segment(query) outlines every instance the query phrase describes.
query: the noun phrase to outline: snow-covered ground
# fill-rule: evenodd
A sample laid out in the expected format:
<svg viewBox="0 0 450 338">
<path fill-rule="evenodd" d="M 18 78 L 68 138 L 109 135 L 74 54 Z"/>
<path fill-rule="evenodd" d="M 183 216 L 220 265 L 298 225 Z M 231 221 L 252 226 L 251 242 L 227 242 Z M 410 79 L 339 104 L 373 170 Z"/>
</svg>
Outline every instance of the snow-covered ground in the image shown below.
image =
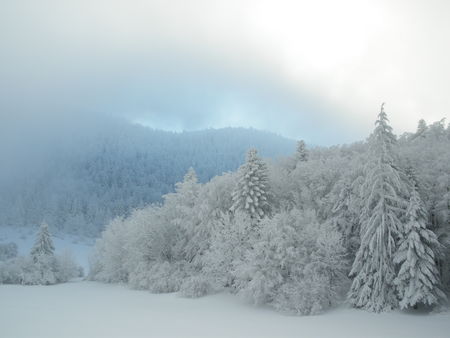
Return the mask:
<svg viewBox="0 0 450 338">
<path fill-rule="evenodd" d="M 52 238 L 55 248 L 56 254 L 60 254 L 65 250 L 69 250 L 73 255 L 77 263 L 82 266 L 85 272 L 89 270 L 88 258 L 94 243 L 94 239 L 83 239 L 70 235 L 54 235 L 53 233 Z M 0 243 L 6 243 L 13 242 L 17 244 L 18 246 L 19 255 L 28 255 L 34 243 L 38 229 L 39 228 L 22 227 L 0 226 Z"/>
<path fill-rule="evenodd" d="M 151 294 L 147 292 L 131 290 L 124 286 L 82 281 L 50 286 L 32 286 L 0 285 L 0 337 L 11 338 L 31 337 L 35 338 L 94 337 L 98 338 L 171 337 L 259 337 L 347 337 L 419 337 L 446 338 L 450 336 L 450 313 L 427 314 L 413 312 L 394 312 L 377 315 L 363 311 L 342 307 L 317 316 L 297 317 L 279 314 L 270 309 L 251 306 L 235 296 L 224 294 L 215 295 L 197 299 L 182 298 L 175 294 Z M 88 265 L 88 255 L 91 249 L 92 242 L 83 241 L 71 236 L 53 236 L 56 251 L 61 252 L 68 248 L 74 255 L 76 259 L 87 271 Z M 27 254 L 33 244 L 37 229 L 23 228 L 0 227 L 0 242 L 14 242 L 18 245 L 20 254 Z"/>
<path fill-rule="evenodd" d="M 214 295 L 198 299 L 186 299 L 173 294 L 153 294 L 143 291 L 130 290 L 123 286 L 103 284 L 92 282 L 73 282 L 54 286 L 24 286 L 0 285 L 0 337 L 11 338 L 30 337 L 37 338 L 92 337 L 123 338 L 146 337 L 228 337 L 297 337 L 359 337 L 417 337 L 448 338 L 450 330 L 450 313 L 426 314 L 403 313 L 399 312 L 374 314 L 359 310 L 343 308 L 333 310 L 321 315 L 304 317 L 285 316 L 268 309 L 251 306 L 234 296 L 225 294 Z"/>
</svg>

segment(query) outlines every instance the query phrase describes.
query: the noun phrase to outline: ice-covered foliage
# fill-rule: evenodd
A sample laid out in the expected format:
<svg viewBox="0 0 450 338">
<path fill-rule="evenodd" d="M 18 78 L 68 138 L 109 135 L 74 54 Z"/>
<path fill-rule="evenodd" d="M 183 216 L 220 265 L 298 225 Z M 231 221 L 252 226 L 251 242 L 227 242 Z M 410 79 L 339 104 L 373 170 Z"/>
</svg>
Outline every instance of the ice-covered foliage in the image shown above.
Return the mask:
<svg viewBox="0 0 450 338">
<path fill-rule="evenodd" d="M 395 292 L 394 281 L 396 273 L 393 257 L 397 248 L 397 239 L 403 230 L 402 216 L 404 217 L 406 187 L 396 163 L 393 150 L 396 140 L 388 123 L 387 116 L 382 106 L 371 141 L 371 158 L 366 168 L 366 177 L 362 189 L 364 205 L 361 215 L 361 242 L 350 275 L 354 277 L 349 296 L 349 300 L 352 305 L 372 311 L 379 312 L 397 307 L 397 296 Z"/>
<path fill-rule="evenodd" d="M 435 252 L 440 246 L 436 235 L 431 230 L 427 229 L 428 216 L 416 188 L 414 186 L 410 199 L 406 215 L 407 222 L 401 235 L 399 246 L 394 258 L 395 263 L 398 263 L 400 267 L 395 283 L 400 296 L 400 307 L 405 308 L 415 306 L 419 304 L 434 305 L 442 302 L 447 297 L 441 290 L 439 271 L 436 265 L 436 260 L 437 256 Z"/>
<path fill-rule="evenodd" d="M 180 287 L 180 292 L 182 296 L 189 298 L 196 298 L 204 296 L 212 293 L 216 289 L 210 279 L 206 276 L 202 275 L 186 277 Z"/>
<path fill-rule="evenodd" d="M 252 248 L 247 252 L 245 263 L 240 265 L 238 270 L 239 282 L 239 293 L 256 304 L 269 304 L 278 310 L 298 314 L 315 314 L 336 303 L 342 293 L 342 288 L 346 279 L 346 265 L 345 250 L 341 243 L 341 236 L 335 231 L 324 225 L 319 224 L 313 211 L 302 211 L 294 210 L 277 214 L 271 219 L 265 219 L 261 224 L 260 236 L 253 239 Z"/>
<path fill-rule="evenodd" d="M 263 160 L 257 156 L 257 151 L 254 149 L 250 149 L 247 154 L 246 163 L 241 166 L 238 171 L 238 181 L 232 197 L 233 199 L 233 204 L 231 208 L 233 212 L 239 211 L 247 213 L 252 220 L 256 221 L 269 215 L 270 215 L 271 207 L 269 203 L 270 193 L 268 182 L 268 177 L 267 167 Z"/>
<path fill-rule="evenodd" d="M 71 254 L 62 254 L 64 255 L 49 256 L 41 257 L 36 263 L 31 256 L 20 256 L 10 260 L 2 262 L 0 262 L 0 284 L 44 285 L 48 285 L 66 282 L 76 277 L 82 277 L 83 273 L 82 269 L 75 262 Z"/>
<path fill-rule="evenodd" d="M 350 258 L 353 260 L 360 244 L 360 240 L 359 227 L 360 229 L 359 219 L 361 208 L 361 201 L 358 193 L 362 178 L 358 170 L 353 170 L 352 173 L 337 182 L 330 193 L 328 197 L 327 205 L 331 206 L 331 211 L 326 221 L 337 230 L 341 234 L 344 247 L 345 247 Z"/>
<path fill-rule="evenodd" d="M 256 303 L 266 303 L 281 311 L 303 314 L 316 313 L 335 303 L 339 297 L 339 291 L 345 283 L 346 260 L 340 234 L 317 221 L 313 211 L 302 212 L 297 209 L 275 215 L 273 219 L 266 216 L 257 224 L 245 210 L 228 211 L 232 202 L 233 187 L 236 183 L 237 177 L 227 174 L 217 177 L 206 185 L 197 184 L 194 171 L 189 171 L 184 180 L 177 185 L 176 192 L 166 196 L 164 204 L 135 211 L 129 218 L 112 221 L 98 241 L 90 275 L 91 279 L 109 282 L 128 282 L 132 287 L 158 293 L 179 291 L 184 297 L 198 297 L 222 290 L 228 290 L 250 299 Z M 265 270 L 264 263 L 269 263 L 270 259 L 274 259 L 268 268 L 274 276 L 280 274 L 283 278 L 271 289 L 264 284 L 271 278 L 264 280 Z M 273 258 L 266 248 L 278 245 L 278 256 Z M 290 296 L 304 299 L 305 303 L 298 304 L 290 300 Z M 303 284 L 303 291 L 292 291 Z M 270 296 L 277 289 L 275 297 Z M 274 233 L 279 237 L 273 238 Z"/>
<path fill-rule="evenodd" d="M 102 233 L 102 237 L 97 242 L 95 254 L 91 259 L 91 274 L 96 274 L 96 279 L 106 282 L 123 282 L 127 281 L 128 273 L 124 266 L 125 253 L 126 251 L 125 245 L 127 237 L 127 230 L 126 223 L 121 219 L 117 218 L 111 222 L 106 230 Z"/>
<path fill-rule="evenodd" d="M 297 162 L 303 162 L 307 161 L 309 156 L 308 151 L 306 148 L 306 145 L 304 141 L 302 140 L 301 140 L 297 142 L 297 147 L 295 155 L 295 158 Z"/>
<path fill-rule="evenodd" d="M 183 181 L 176 184 L 176 192 L 164 196 L 164 204 L 160 206 L 152 206 L 133 212 L 131 216 L 125 219 L 117 219 L 111 222 L 96 245 L 96 252 L 92 260 L 90 278 L 108 282 L 129 282 L 133 287 L 141 289 L 148 289 L 154 292 L 171 292 L 179 290 L 184 278 L 201 269 L 201 258 L 207 245 L 208 235 L 207 227 L 202 220 L 202 214 L 206 216 L 209 211 L 205 205 L 199 201 L 199 196 L 202 185 L 198 183 L 195 171 L 191 168 L 185 176 Z"/>
<path fill-rule="evenodd" d="M 315 314 L 333 305 L 347 292 L 351 305 L 373 311 L 381 311 L 423 303 L 434 304 L 442 296 L 438 290 L 446 291 L 450 285 L 450 140 L 450 128 L 444 128 L 442 121 L 429 125 L 422 123 L 416 133 L 402 135 L 397 141 L 382 109 L 377 121 L 375 130 L 369 141 L 329 148 L 311 147 L 305 156 L 294 153 L 291 157 L 273 161 L 259 159 L 255 151 L 250 151 L 246 163 L 237 171 L 217 176 L 205 183 L 199 183 L 194 171 L 190 170 L 176 187 L 174 192 L 165 195 L 162 203 L 148 206 L 111 222 L 97 243 L 89 278 L 102 281 L 128 283 L 131 287 L 158 292 L 177 292 L 186 297 L 197 297 L 220 291 L 228 291 L 242 296 L 256 304 L 266 304 L 280 311 L 298 314 Z M 413 226 L 411 201 L 421 198 L 423 209 Z M 417 173 L 418 189 L 414 191 L 406 176 L 409 166 Z M 404 250 L 415 252 L 418 261 L 405 259 Z M 424 263 L 432 276 L 419 268 Z M 428 284 L 420 274 L 429 276 Z M 431 251 L 436 265 L 431 265 Z M 351 271 L 352 282 L 346 278 Z"/>
<path fill-rule="evenodd" d="M 438 263 L 438 267 L 445 289 L 450 290 L 450 169 L 450 125 L 446 129 L 442 120 L 428 125 L 421 123 L 417 133 L 405 134 L 399 141 L 398 150 L 402 160 L 404 167 L 412 167 L 416 175 L 418 186 L 418 191 L 429 216 L 429 229 L 433 231 L 438 237 L 439 242 L 442 244 L 442 256 L 437 259 Z"/>
<path fill-rule="evenodd" d="M 236 276 L 240 266 L 245 263 L 245 256 L 252 244 L 252 237 L 256 235 L 255 230 L 257 229 L 248 214 L 239 211 L 234 214 L 221 214 L 218 220 L 215 221 L 214 227 L 214 231 L 211 238 L 210 250 L 206 253 L 203 271 L 211 279 L 211 283 L 218 289 L 228 288 L 234 292 L 238 289 Z"/>
<path fill-rule="evenodd" d="M 24 284 L 41 284 L 48 285 L 57 283 L 57 271 L 58 269 L 56 260 L 54 254 L 54 246 L 46 223 L 42 223 L 39 229 L 35 243 L 30 253 L 31 261 L 32 264 L 26 264 L 29 262 L 25 262 L 24 267 L 24 271 L 26 271 L 24 279 Z"/>
<path fill-rule="evenodd" d="M 71 253 L 66 251 L 61 255 L 54 255 L 54 248 L 48 228 L 47 224 L 43 223 L 40 228 L 35 243 L 29 255 L 10 258 L 0 263 L 0 284 L 48 285 L 66 282 L 75 277 L 81 277 L 83 272 L 81 268 L 77 265 Z"/>
<path fill-rule="evenodd" d="M 30 253 L 31 257 L 36 261 L 43 256 L 54 256 L 54 246 L 48 228 L 48 224 L 42 223 L 39 230 L 35 243 Z"/>
</svg>

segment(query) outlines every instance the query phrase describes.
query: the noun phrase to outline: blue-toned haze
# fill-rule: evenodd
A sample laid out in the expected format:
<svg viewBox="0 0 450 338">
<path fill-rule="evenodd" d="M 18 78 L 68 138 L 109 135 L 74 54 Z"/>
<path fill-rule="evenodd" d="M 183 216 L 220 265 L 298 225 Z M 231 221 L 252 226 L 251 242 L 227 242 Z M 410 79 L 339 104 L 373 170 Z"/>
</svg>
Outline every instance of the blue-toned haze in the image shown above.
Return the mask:
<svg viewBox="0 0 450 338">
<path fill-rule="evenodd" d="M 0 121 L 5 125 L 8 120 L 28 121 L 32 116 L 52 119 L 55 114 L 66 115 L 106 113 L 122 116 L 142 124 L 167 130 L 196 130 L 211 127 L 241 126 L 269 130 L 291 138 L 305 138 L 309 143 L 326 145 L 363 139 L 370 131 L 381 101 L 386 101 L 392 124 L 398 134 L 415 128 L 419 118 L 432 122 L 450 115 L 450 47 L 450 2 L 441 0 L 421 1 L 343 1 L 235 0 L 149 1 L 87 0 L 49 1 L 5 1 L 0 3 Z"/>
</svg>

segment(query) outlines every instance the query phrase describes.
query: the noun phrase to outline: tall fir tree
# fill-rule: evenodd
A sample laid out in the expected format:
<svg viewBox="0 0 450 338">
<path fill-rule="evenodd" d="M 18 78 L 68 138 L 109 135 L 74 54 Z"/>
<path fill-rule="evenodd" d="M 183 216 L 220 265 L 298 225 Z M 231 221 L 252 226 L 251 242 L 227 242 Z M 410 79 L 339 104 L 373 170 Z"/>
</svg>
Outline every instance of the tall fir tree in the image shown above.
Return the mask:
<svg viewBox="0 0 450 338">
<path fill-rule="evenodd" d="M 247 154 L 246 163 L 239 168 L 237 185 L 232 196 L 233 203 L 231 209 L 232 212 L 241 211 L 249 215 L 253 221 L 257 221 L 269 215 L 271 210 L 269 202 L 269 190 L 267 166 L 263 160 L 257 156 L 257 151 L 254 149 L 250 149 Z"/>
<path fill-rule="evenodd" d="M 383 103 L 376 123 L 376 127 L 370 141 L 371 149 L 371 159 L 366 168 L 365 181 L 361 188 L 364 204 L 361 215 L 360 226 L 361 243 L 349 275 L 354 278 L 348 296 L 349 301 L 353 306 L 375 312 L 379 312 L 397 307 L 398 303 L 395 291 L 394 281 L 396 274 L 394 260 L 398 237 L 402 230 L 402 219 L 406 205 L 405 194 L 406 188 L 402 175 L 395 163 L 394 146 L 397 140 L 388 122 Z"/>
<path fill-rule="evenodd" d="M 32 278 L 34 284 L 39 284 L 48 285 L 55 284 L 58 280 L 57 263 L 56 258 L 54 255 L 54 246 L 48 228 L 48 224 L 44 222 L 41 225 L 34 245 L 31 250 L 30 254 L 34 267 L 34 275 Z"/>
<path fill-rule="evenodd" d="M 411 195 L 406 215 L 407 222 L 399 244 L 399 247 L 394 257 L 394 262 L 401 265 L 395 282 L 399 295 L 401 308 L 413 307 L 419 304 L 434 305 L 447 298 L 440 288 L 440 278 L 438 269 L 436 265 L 436 255 L 435 251 L 440 245 L 435 234 L 431 230 L 427 229 L 428 215 L 418 192 L 416 184 L 413 184 Z"/>
<path fill-rule="evenodd" d="M 48 227 L 48 224 L 44 222 L 41 225 L 34 245 L 30 253 L 31 256 L 35 262 L 42 256 L 54 256 L 54 247 Z"/>
</svg>

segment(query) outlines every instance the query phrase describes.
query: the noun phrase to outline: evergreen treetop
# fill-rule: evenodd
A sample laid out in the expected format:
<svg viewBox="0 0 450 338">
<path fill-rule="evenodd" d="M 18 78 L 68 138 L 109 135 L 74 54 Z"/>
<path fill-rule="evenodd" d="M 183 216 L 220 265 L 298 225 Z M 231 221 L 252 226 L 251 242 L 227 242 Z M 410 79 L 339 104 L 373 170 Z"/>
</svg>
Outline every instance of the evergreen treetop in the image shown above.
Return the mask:
<svg viewBox="0 0 450 338">
<path fill-rule="evenodd" d="M 350 274 L 354 279 L 348 296 L 350 303 L 357 307 L 364 308 L 371 311 L 378 312 L 397 307 L 397 298 L 395 293 L 394 280 L 396 273 L 393 258 L 397 245 L 396 241 L 402 229 L 402 218 L 407 201 L 402 200 L 406 188 L 394 160 L 393 149 L 396 139 L 388 122 L 383 103 L 376 123 L 376 127 L 371 139 L 371 159 L 366 167 L 365 181 L 362 187 L 363 209 L 360 220 L 361 238 L 361 245 L 357 252 Z"/>
<path fill-rule="evenodd" d="M 257 156 L 257 151 L 254 149 L 250 149 L 247 154 L 246 163 L 239 168 L 237 185 L 232 196 L 233 203 L 231 209 L 232 212 L 242 211 L 248 214 L 252 218 L 250 219 L 258 220 L 266 216 L 270 213 L 269 194 L 267 167 L 263 160 Z"/>
<path fill-rule="evenodd" d="M 36 239 L 34 246 L 31 250 L 30 255 L 34 258 L 41 256 L 53 256 L 54 252 L 54 247 L 48 227 L 48 224 L 44 222 L 41 225 L 38 233 Z"/>
</svg>

